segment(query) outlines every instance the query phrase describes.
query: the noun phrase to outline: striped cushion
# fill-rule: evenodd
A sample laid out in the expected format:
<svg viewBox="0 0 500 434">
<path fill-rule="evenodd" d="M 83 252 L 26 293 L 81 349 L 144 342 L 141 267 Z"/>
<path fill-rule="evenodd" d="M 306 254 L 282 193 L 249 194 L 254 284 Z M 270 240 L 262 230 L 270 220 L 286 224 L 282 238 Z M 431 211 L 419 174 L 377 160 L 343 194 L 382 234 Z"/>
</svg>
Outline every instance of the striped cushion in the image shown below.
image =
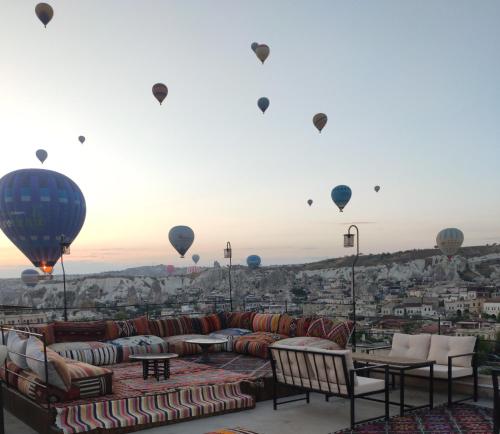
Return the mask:
<svg viewBox="0 0 500 434">
<path fill-rule="evenodd" d="M 60 343 L 58 342 L 95 341 L 100 341 L 105 340 L 106 334 L 106 321 L 87 321 L 83 322 L 65 321 L 58 321 L 54 323 L 54 332 L 55 342 Z"/>
<path fill-rule="evenodd" d="M 226 328 L 235 328 L 248 329 L 252 329 L 252 322 L 256 312 L 230 312 L 226 314 Z"/>
<path fill-rule="evenodd" d="M 252 324 L 252 328 L 254 332 L 264 332 L 277 333 L 278 331 L 281 314 L 256 314 L 253 319 Z"/>
<path fill-rule="evenodd" d="M 172 336 L 164 338 L 165 341 L 168 345 L 168 352 L 175 353 L 180 356 L 198 354 L 202 351 L 200 345 L 188 343 L 184 340 L 202 338 L 206 338 L 206 335 L 192 334 L 188 334 L 186 335 L 182 335 Z M 220 351 L 224 349 L 224 346 L 220 345 L 216 345 L 211 347 L 211 351 Z"/>
<path fill-rule="evenodd" d="M 66 359 L 67 366 L 70 374 L 71 381 L 89 378 L 98 376 L 112 374 L 112 371 L 109 369 L 92 365 L 82 362 Z"/>
<path fill-rule="evenodd" d="M 106 339 L 111 340 L 123 337 L 126 337 L 138 335 L 147 335 L 151 333 L 150 330 L 149 323 L 146 316 L 142 316 L 134 319 L 121 321 L 106 321 Z"/>
<path fill-rule="evenodd" d="M 171 317 L 149 321 L 150 326 L 152 334 L 161 337 L 166 337 L 179 335 L 188 334 L 193 332 L 193 326 L 192 322 L 190 318 L 186 316 L 182 316 L 178 317 Z"/>
<path fill-rule="evenodd" d="M 351 320 L 341 321 L 335 321 L 325 318 L 318 318 L 312 322 L 308 329 L 307 336 L 312 337 L 317 337 L 331 340 L 331 341 L 335 342 L 343 349 L 345 348 L 355 325 Z"/>
<path fill-rule="evenodd" d="M 117 349 L 117 362 L 119 363 L 130 362 L 130 355 L 145 354 L 154 354 L 165 353 L 169 352 L 167 343 L 163 341 L 160 343 L 141 345 L 114 345 Z"/>
<path fill-rule="evenodd" d="M 200 324 L 200 330 L 201 334 L 208 334 L 222 329 L 222 323 L 218 314 L 214 314 L 205 316 L 197 318 Z"/>
<path fill-rule="evenodd" d="M 233 352 L 234 342 L 241 336 L 246 335 L 252 333 L 251 330 L 243 329 L 223 329 L 210 333 L 210 337 L 216 338 L 227 339 L 228 342 L 223 346 L 224 350 L 229 352 Z"/>
<path fill-rule="evenodd" d="M 278 332 L 278 333 L 283 335 L 292 336 L 291 334 L 292 328 L 292 326 L 294 323 L 296 328 L 296 323 L 297 319 L 285 313 L 285 314 L 281 315 L 279 323 Z"/>
<path fill-rule="evenodd" d="M 110 343 L 92 342 L 75 342 L 59 343 L 51 345 L 49 348 L 56 352 L 60 355 L 66 358 L 99 366 L 104 365 L 110 365 L 118 362 L 118 348 Z"/>
<path fill-rule="evenodd" d="M 263 358 L 268 358 L 268 346 L 273 343 L 287 337 L 279 334 L 264 332 L 256 332 L 238 338 L 233 345 L 233 350 L 238 353 L 243 354 L 247 354 Z"/>
</svg>

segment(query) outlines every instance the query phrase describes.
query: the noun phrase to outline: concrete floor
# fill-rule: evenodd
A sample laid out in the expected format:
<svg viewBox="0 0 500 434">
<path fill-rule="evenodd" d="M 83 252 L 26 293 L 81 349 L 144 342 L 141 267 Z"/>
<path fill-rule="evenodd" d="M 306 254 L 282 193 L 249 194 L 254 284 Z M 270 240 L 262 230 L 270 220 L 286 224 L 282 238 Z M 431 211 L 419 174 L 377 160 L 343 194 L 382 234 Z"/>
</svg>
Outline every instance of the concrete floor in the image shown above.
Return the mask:
<svg viewBox="0 0 500 434">
<path fill-rule="evenodd" d="M 145 434 L 202 434 L 215 429 L 235 427 L 239 426 L 255 431 L 260 434 L 280 434 L 287 433 L 328 434 L 349 426 L 349 401 L 345 399 L 331 398 L 329 402 L 325 402 L 324 396 L 316 394 L 311 394 L 311 403 L 307 404 L 303 401 L 279 406 L 277 412 L 273 410 L 271 400 L 258 403 L 255 409 L 241 412 L 206 418 L 159 427 L 141 431 Z M 358 399 L 356 407 L 357 417 L 362 418 L 375 417 L 383 414 L 383 404 Z M 5 411 L 6 434 L 35 434 L 35 432 L 10 414 Z M 423 404 L 427 402 L 427 394 L 424 390 L 411 388 L 408 392 L 407 398 L 411 404 Z M 435 393 L 435 406 L 446 401 L 445 393 Z M 492 407 L 492 400 L 482 400 L 477 404 Z M 399 409 L 395 406 L 391 406 L 391 415 L 398 414 Z M 398 390 L 391 395 L 391 400 L 398 400 Z"/>
</svg>

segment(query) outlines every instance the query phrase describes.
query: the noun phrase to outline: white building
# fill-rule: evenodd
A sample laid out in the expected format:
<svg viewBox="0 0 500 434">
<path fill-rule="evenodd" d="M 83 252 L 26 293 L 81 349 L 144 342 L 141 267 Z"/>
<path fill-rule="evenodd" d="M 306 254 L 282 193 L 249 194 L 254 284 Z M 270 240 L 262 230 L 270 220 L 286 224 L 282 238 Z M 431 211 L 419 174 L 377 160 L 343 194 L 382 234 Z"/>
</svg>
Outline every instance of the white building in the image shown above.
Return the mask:
<svg viewBox="0 0 500 434">
<path fill-rule="evenodd" d="M 482 312 L 489 315 L 493 315 L 497 316 L 500 312 L 500 298 L 495 298 L 497 299 L 493 299 L 485 301 L 484 301 L 483 305 Z"/>
</svg>

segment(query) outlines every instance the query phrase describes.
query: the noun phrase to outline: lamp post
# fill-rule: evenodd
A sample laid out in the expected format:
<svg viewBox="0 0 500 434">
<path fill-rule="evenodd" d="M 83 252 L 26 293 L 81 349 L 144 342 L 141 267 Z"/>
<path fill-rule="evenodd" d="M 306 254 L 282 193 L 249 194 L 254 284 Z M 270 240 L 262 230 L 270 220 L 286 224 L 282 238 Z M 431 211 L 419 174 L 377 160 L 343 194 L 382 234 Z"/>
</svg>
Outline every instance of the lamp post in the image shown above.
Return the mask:
<svg viewBox="0 0 500 434">
<path fill-rule="evenodd" d="M 230 304 L 230 308 L 231 312 L 233 310 L 232 295 L 232 286 L 231 277 L 232 257 L 232 250 L 231 243 L 228 241 L 224 250 L 224 258 L 228 258 L 229 260 L 228 274 L 229 282 L 229 288 Z"/>
<path fill-rule="evenodd" d="M 67 311 L 67 307 L 66 286 L 66 281 L 64 264 L 64 260 L 63 258 L 64 254 L 70 254 L 70 243 L 66 241 L 65 236 L 61 234 L 60 239 L 61 264 L 62 268 L 63 276 L 63 303 L 64 321 L 68 320 Z"/>
<path fill-rule="evenodd" d="M 351 225 L 348 230 L 348 234 L 344 234 L 344 247 L 354 247 L 354 239 L 355 235 L 351 233 L 351 229 L 356 229 L 356 245 L 357 251 L 352 266 L 352 298 L 353 318 L 354 326 L 353 330 L 352 347 L 352 351 L 355 352 L 356 350 L 356 306 L 355 283 L 355 266 L 358 260 L 359 256 L 359 228 L 355 225 Z"/>
</svg>

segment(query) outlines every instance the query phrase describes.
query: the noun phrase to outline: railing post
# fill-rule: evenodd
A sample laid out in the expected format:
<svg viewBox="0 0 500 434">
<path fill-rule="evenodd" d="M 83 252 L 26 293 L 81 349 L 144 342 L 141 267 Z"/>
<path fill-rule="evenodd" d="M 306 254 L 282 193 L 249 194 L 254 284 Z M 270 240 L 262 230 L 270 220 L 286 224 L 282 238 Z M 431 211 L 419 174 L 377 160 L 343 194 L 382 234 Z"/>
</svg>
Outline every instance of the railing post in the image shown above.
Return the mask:
<svg viewBox="0 0 500 434">
<path fill-rule="evenodd" d="M 149 303 L 146 303 L 146 318 L 149 319 Z"/>
<path fill-rule="evenodd" d="M 441 335 L 441 323 L 440 316 L 438 316 L 438 334 Z"/>
</svg>

